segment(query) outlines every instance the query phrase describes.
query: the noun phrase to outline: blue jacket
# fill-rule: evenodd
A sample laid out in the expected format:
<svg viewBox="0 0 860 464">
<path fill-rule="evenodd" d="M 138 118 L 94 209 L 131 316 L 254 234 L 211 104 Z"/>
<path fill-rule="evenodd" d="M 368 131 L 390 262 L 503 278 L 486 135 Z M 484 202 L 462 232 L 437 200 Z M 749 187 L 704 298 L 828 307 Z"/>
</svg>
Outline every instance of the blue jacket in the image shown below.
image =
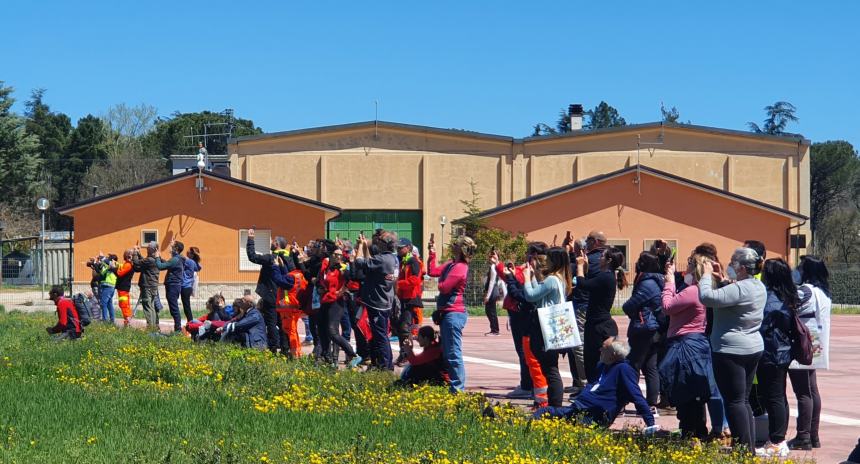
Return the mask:
<svg viewBox="0 0 860 464">
<path fill-rule="evenodd" d="M 782 367 L 788 366 L 791 362 L 791 343 L 790 338 L 792 319 L 791 309 L 787 307 L 780 301 L 775 293 L 769 290 L 762 320 L 760 331 L 764 344 L 764 349 L 760 363 Z"/>
<path fill-rule="evenodd" d="M 631 319 L 628 328 L 628 337 L 632 334 L 639 334 L 647 332 L 653 333 L 660 329 L 660 321 L 666 319 L 662 312 L 662 292 L 664 285 L 664 276 L 657 273 L 646 273 L 641 275 L 634 287 L 630 298 L 622 306 L 623 311 Z"/>
<path fill-rule="evenodd" d="M 194 284 L 194 277 L 195 273 L 200 271 L 202 267 L 198 262 L 186 257 L 182 259 L 184 264 L 183 271 L 182 288 L 192 288 Z"/>
<path fill-rule="evenodd" d="M 235 338 L 246 348 L 266 349 L 268 346 L 266 328 L 265 323 L 261 314 L 256 308 L 251 308 L 242 319 L 234 323 L 233 329 Z"/>
<path fill-rule="evenodd" d="M 635 369 L 625 360 L 608 366 L 598 363 L 598 369 L 600 376 L 596 383 L 589 383 L 573 401 L 580 409 L 589 411 L 592 418 L 605 418 L 605 420 L 598 420 L 599 425 L 609 426 L 628 403 L 633 402 L 637 411 L 649 427 L 655 424 L 654 418 L 638 384 L 639 376 Z"/>
</svg>

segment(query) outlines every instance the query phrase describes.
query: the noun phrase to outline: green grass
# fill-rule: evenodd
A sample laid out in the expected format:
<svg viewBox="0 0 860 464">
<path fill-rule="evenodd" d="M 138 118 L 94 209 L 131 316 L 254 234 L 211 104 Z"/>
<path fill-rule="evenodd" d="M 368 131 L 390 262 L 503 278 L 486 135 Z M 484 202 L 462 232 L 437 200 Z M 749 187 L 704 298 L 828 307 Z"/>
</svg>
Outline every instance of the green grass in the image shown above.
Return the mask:
<svg viewBox="0 0 860 464">
<path fill-rule="evenodd" d="M 487 400 L 478 394 L 449 395 L 445 388 L 394 389 L 392 374 L 337 371 L 305 361 L 290 362 L 270 354 L 222 344 L 198 345 L 183 337 L 153 337 L 140 331 L 91 325 L 82 341 L 53 342 L 42 329 L 55 321 L 48 315 L 27 315 L 16 312 L 0 315 L 0 462 L 103 463 L 234 463 L 255 462 L 350 463 L 395 462 L 422 463 L 465 462 L 502 463 L 515 462 L 613 462 L 642 463 L 697 462 L 732 463 L 744 461 L 740 455 L 722 454 L 713 446 L 692 447 L 684 441 L 649 441 L 635 433 L 619 434 L 558 421 L 530 421 L 524 412 L 509 406 L 497 406 L 498 419 L 481 418 Z"/>
</svg>

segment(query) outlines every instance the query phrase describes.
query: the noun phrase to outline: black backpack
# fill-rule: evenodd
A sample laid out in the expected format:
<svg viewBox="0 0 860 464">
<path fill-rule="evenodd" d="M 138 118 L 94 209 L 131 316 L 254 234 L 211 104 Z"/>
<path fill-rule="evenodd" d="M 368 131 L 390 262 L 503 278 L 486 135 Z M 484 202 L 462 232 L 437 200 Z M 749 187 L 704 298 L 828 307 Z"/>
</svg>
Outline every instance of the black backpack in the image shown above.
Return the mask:
<svg viewBox="0 0 860 464">
<path fill-rule="evenodd" d="M 76 293 L 72 298 L 73 303 L 77 311 L 81 326 L 87 326 L 91 323 L 92 317 L 89 300 L 81 293 Z"/>
</svg>

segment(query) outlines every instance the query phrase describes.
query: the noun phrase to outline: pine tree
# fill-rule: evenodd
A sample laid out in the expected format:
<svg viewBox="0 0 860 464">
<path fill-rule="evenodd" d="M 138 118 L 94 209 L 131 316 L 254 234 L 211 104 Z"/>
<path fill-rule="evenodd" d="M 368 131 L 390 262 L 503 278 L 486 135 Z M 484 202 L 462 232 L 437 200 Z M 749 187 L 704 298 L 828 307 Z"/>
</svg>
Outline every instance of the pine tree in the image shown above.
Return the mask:
<svg viewBox="0 0 860 464">
<path fill-rule="evenodd" d="M 37 137 L 26 132 L 24 119 L 11 112 L 11 108 L 15 100 L 12 96 L 13 88 L 4 86 L 4 81 L 0 81 L 0 202 L 13 206 L 25 208 L 34 200 L 34 194 L 40 186 L 39 179 L 42 167 L 42 161 L 39 155 L 39 141 Z"/>
</svg>

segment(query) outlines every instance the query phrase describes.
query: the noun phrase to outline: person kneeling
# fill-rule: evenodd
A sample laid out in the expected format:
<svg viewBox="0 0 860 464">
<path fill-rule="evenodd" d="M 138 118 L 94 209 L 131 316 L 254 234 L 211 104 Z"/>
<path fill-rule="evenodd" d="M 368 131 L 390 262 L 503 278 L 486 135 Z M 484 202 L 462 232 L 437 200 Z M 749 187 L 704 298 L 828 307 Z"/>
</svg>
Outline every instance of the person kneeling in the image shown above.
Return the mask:
<svg viewBox="0 0 860 464">
<path fill-rule="evenodd" d="M 404 369 L 397 383 L 399 385 L 416 385 L 420 384 L 443 385 L 448 384 L 448 376 L 444 368 L 441 346 L 437 338 L 435 329 L 431 326 L 422 326 L 418 332 L 417 340 L 419 345 L 423 349 L 421 353 L 416 355 L 412 351 L 412 345 L 403 345 L 408 364 Z"/>
<path fill-rule="evenodd" d="M 219 293 L 209 298 L 206 304 L 207 313 L 198 318 L 191 321 L 186 324 L 186 329 L 195 341 L 211 340 L 216 340 L 220 339 L 220 335 L 216 336 L 215 330 L 225 325 L 231 319 L 226 310 L 224 297 Z"/>
<path fill-rule="evenodd" d="M 646 434 L 651 434 L 659 429 L 638 384 L 638 373 L 626 360 L 629 350 L 626 344 L 616 341 L 602 347 L 600 355 L 600 364 L 598 364 L 599 377 L 596 382 L 588 384 L 568 407 L 547 407 L 536 410 L 534 418 L 556 417 L 570 419 L 580 419 L 587 424 L 594 423 L 608 428 L 627 404 L 633 402 L 637 411 L 641 415 L 647 426 L 645 430 Z"/>
<path fill-rule="evenodd" d="M 236 299 L 233 303 L 233 307 L 236 312 L 235 318 L 221 328 L 215 331 L 221 334 L 221 340 L 234 341 L 240 343 L 243 347 L 264 350 L 268 348 L 268 342 L 265 322 L 260 311 L 249 301 L 242 299 Z"/>
<path fill-rule="evenodd" d="M 83 330 L 77 310 L 71 299 L 64 297 L 63 287 L 58 286 L 53 286 L 49 292 L 49 299 L 55 303 L 57 310 L 58 321 L 55 326 L 46 328 L 47 333 L 53 335 L 54 340 L 76 339 L 80 338 Z"/>
</svg>

